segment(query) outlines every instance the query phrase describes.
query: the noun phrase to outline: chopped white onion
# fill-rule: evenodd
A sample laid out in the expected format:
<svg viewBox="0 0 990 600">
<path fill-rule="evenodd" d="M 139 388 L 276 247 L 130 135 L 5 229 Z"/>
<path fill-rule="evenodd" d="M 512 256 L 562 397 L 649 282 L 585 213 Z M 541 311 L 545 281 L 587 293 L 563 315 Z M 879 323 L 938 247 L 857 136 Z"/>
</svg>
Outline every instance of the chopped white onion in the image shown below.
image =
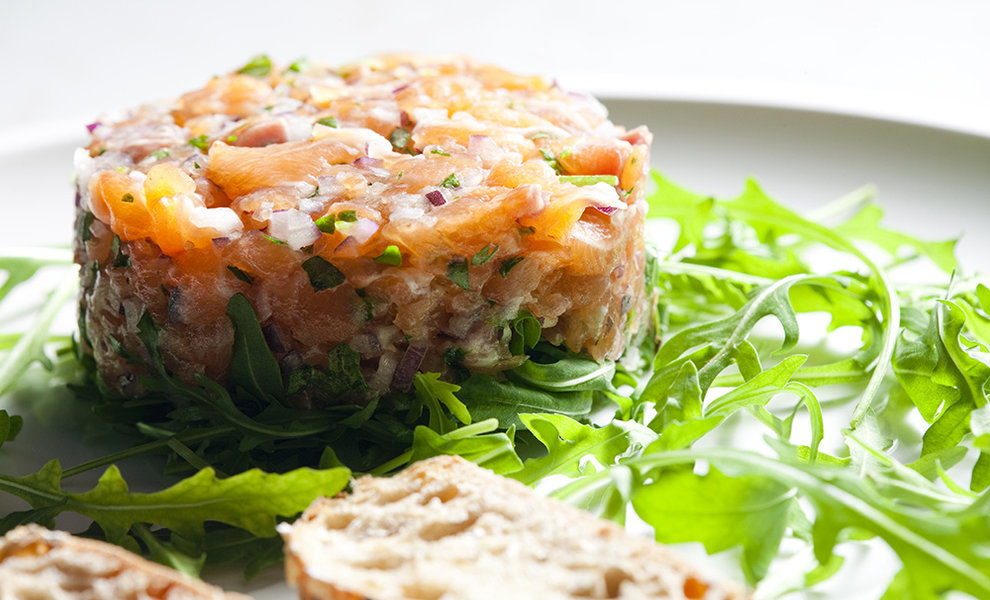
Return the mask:
<svg viewBox="0 0 990 600">
<path fill-rule="evenodd" d="M 269 222 L 269 234 L 274 238 L 284 242 L 293 249 L 299 249 L 314 243 L 320 238 L 321 232 L 308 214 L 296 209 L 289 209 L 272 212 Z"/>
<path fill-rule="evenodd" d="M 327 138 L 348 145 L 373 158 L 381 158 L 393 152 L 391 142 L 373 130 L 366 128 L 332 128 L 317 123 L 313 126 L 312 137 L 318 140 Z"/>
<path fill-rule="evenodd" d="M 197 206 L 192 208 L 189 213 L 189 220 L 195 227 L 206 229 L 212 229 L 218 234 L 214 237 L 224 237 L 236 232 L 242 231 L 243 225 L 237 214 L 231 209 L 227 207 L 207 208 L 203 206 Z"/>
<path fill-rule="evenodd" d="M 351 223 L 343 222 L 337 222 L 336 228 L 359 244 L 364 244 L 373 235 L 379 230 L 379 224 L 372 220 L 365 218 L 358 218 L 355 222 Z"/>
<path fill-rule="evenodd" d="M 627 208 L 626 204 L 620 199 L 617 192 L 614 187 L 605 182 L 598 182 L 592 185 L 581 186 L 577 192 L 582 198 L 588 201 L 591 206 L 616 210 L 623 210 Z"/>
</svg>

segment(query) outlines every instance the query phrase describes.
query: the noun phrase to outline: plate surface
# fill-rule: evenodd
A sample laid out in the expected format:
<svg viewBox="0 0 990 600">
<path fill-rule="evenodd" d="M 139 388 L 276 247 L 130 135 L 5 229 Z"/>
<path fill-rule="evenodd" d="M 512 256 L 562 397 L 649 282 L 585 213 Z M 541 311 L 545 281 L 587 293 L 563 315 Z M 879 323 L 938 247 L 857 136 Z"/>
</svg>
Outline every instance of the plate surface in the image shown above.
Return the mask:
<svg viewBox="0 0 990 600">
<path fill-rule="evenodd" d="M 952 238 L 969 231 L 957 248 L 967 271 L 989 270 L 990 238 L 982 230 L 990 224 L 990 139 L 904 123 L 807 111 L 724 104 L 634 99 L 605 99 L 613 121 L 630 127 L 644 123 L 654 132 L 653 166 L 675 181 L 695 191 L 726 197 L 738 193 L 747 177 L 754 177 L 773 198 L 800 211 L 810 211 L 865 184 L 875 184 L 889 225 L 929 239 Z M 73 213 L 71 178 L 73 149 L 85 141 L 84 120 L 72 125 L 44 127 L 45 133 L 30 143 L 0 137 L 0 205 L 5 211 L 2 246 L 69 244 L 71 237 Z M 16 399 L 4 399 L 28 419 L 21 439 L 0 451 L 0 473 L 22 474 L 34 471 L 48 459 L 57 455 L 67 467 L 98 453 L 78 425 L 82 415 L 64 414 L 55 398 L 30 409 Z M 209 573 L 216 582 L 251 593 L 260 599 L 294 598 L 276 570 L 246 584 L 234 573 Z M 877 582 L 867 561 L 848 561 L 861 563 L 836 582 L 845 597 L 877 597 L 885 585 L 883 578 Z M 7 497 L 0 497 L 0 515 L 15 507 Z M 26 327 L 31 315 L 18 315 Z"/>
</svg>

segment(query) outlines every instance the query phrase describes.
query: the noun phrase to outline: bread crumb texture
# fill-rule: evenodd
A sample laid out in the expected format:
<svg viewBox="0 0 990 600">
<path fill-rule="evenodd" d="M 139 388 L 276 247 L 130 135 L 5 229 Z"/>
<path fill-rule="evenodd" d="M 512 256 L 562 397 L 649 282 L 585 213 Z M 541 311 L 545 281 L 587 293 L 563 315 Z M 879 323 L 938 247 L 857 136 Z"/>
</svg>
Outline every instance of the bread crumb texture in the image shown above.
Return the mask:
<svg viewBox="0 0 990 600">
<path fill-rule="evenodd" d="M 220 589 L 139 557 L 111 544 L 74 537 L 64 532 L 50 531 L 37 525 L 17 527 L 0 540 L 0 600 L 185 600 L 214 599 L 243 600 L 245 596 L 227 593 Z"/>
<path fill-rule="evenodd" d="M 354 482 L 352 494 L 317 500 L 294 525 L 283 527 L 287 557 L 287 579 L 308 599 L 432 600 L 513 598 L 724 599 L 744 597 L 740 590 L 710 581 L 655 542 L 629 534 L 621 527 L 554 500 L 544 498 L 526 486 L 496 475 L 458 457 L 445 456 L 423 461 L 390 478 L 362 477 Z"/>
</svg>

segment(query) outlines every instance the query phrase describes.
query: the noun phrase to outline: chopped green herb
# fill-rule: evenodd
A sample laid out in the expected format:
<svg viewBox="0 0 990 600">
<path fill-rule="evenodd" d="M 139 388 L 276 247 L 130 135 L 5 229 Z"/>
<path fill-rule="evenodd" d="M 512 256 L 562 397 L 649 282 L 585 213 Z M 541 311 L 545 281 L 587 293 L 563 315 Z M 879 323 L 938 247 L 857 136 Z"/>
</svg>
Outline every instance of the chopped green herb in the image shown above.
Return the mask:
<svg viewBox="0 0 990 600">
<path fill-rule="evenodd" d="M 317 219 L 315 223 L 319 230 L 324 233 L 333 234 L 336 228 L 335 225 L 336 217 L 332 212 Z"/>
<path fill-rule="evenodd" d="M 584 186 L 593 185 L 599 183 L 606 183 L 612 186 L 617 186 L 619 182 L 618 177 L 614 175 L 579 175 L 569 176 L 561 175 L 557 177 L 561 183 L 570 183 L 577 186 Z"/>
<path fill-rule="evenodd" d="M 136 200 L 135 199 L 132 193 L 128 192 L 121 197 L 121 202 L 126 203 L 132 203 Z"/>
<path fill-rule="evenodd" d="M 325 117 L 320 119 L 316 121 L 317 124 L 322 125 L 327 127 L 336 128 L 338 127 L 338 122 L 336 118 L 332 116 L 328 116 L 330 117 Z"/>
<path fill-rule="evenodd" d="M 122 252 L 122 243 L 118 235 L 115 235 L 111 243 L 112 267 L 117 268 L 127 267 L 130 266 L 130 257 Z"/>
<path fill-rule="evenodd" d="M 246 283 L 252 284 L 255 278 L 249 274 L 241 269 L 233 265 L 227 265 L 227 269 L 238 279 Z"/>
<path fill-rule="evenodd" d="M 268 56 L 264 55 L 260 55 L 254 58 L 236 72 L 257 77 L 262 77 L 268 75 L 271 70 L 272 64 Z"/>
<path fill-rule="evenodd" d="M 524 259 L 524 257 L 512 257 L 501 261 L 499 268 L 499 272 L 502 277 L 506 277 L 512 269 Z"/>
<path fill-rule="evenodd" d="M 311 198 L 316 197 L 319 193 L 319 185 L 316 185 L 313 191 L 307 197 L 307 198 Z"/>
<path fill-rule="evenodd" d="M 328 361 L 329 369 L 328 376 L 326 381 L 329 393 L 333 396 L 340 396 L 349 392 L 362 392 L 366 390 L 367 386 L 361 370 L 361 356 L 344 342 L 334 347 L 328 354 Z"/>
<path fill-rule="evenodd" d="M 167 149 L 160 149 L 153 152 L 148 156 L 156 160 L 161 160 L 168 157 L 169 153 Z"/>
<path fill-rule="evenodd" d="M 489 262 L 494 255 L 499 249 L 498 245 L 493 246 L 489 244 L 475 254 L 471 259 L 471 266 L 479 266 Z"/>
<path fill-rule="evenodd" d="M 336 220 L 343 222 L 356 222 L 357 218 L 355 210 L 344 210 L 346 211 L 341 211 L 336 214 Z"/>
<path fill-rule="evenodd" d="M 517 230 L 521 236 L 526 236 L 534 234 L 536 230 L 533 226 L 528 226 L 524 227 L 519 227 Z"/>
<path fill-rule="evenodd" d="M 297 60 L 290 64 L 287 70 L 294 72 L 303 72 L 312 68 L 312 65 L 309 60 L 305 58 L 300 58 L 302 59 Z"/>
<path fill-rule="evenodd" d="M 395 128 L 389 135 L 389 140 L 396 152 L 401 152 L 412 153 L 411 144 L 411 133 L 408 129 L 402 128 Z"/>
<path fill-rule="evenodd" d="M 118 172 L 123 173 L 125 174 L 129 172 L 129 168 L 123 165 L 117 165 L 117 166 L 113 168 Z"/>
<path fill-rule="evenodd" d="M 302 267 L 309 277 L 311 285 L 315 291 L 320 291 L 333 288 L 343 283 L 346 279 L 344 275 L 338 268 L 328 261 L 319 256 L 315 256 L 308 259 L 302 263 Z"/>
<path fill-rule="evenodd" d="M 197 169 L 201 168 L 200 164 L 198 162 L 194 161 L 194 167 Z"/>
<path fill-rule="evenodd" d="M 446 152 L 441 151 L 437 149 L 433 149 L 432 151 L 431 149 L 431 154 L 433 154 L 448 157 L 450 156 L 450 154 Z"/>
<path fill-rule="evenodd" d="M 451 173 L 446 177 L 440 185 L 447 188 L 455 188 L 460 187 L 460 183 L 455 173 Z"/>
<path fill-rule="evenodd" d="M 400 170 L 400 171 L 397 176 L 397 179 L 401 179 L 404 174 L 404 170 Z"/>
<path fill-rule="evenodd" d="M 375 261 L 386 264 L 396 266 L 401 266 L 402 262 L 402 258 L 401 253 L 397 246 L 393 245 L 388 245 L 384 251 L 378 256 L 374 258 Z"/>
<path fill-rule="evenodd" d="M 446 365 L 450 367 L 455 367 L 460 366 L 466 356 L 466 352 L 460 348 L 448 347 L 442 354 L 443 360 Z"/>
<path fill-rule="evenodd" d="M 468 271 L 468 260 L 455 260 L 448 263 L 447 272 L 447 277 L 455 284 L 459 287 L 465 290 L 470 290 L 469 276 Z"/>
<path fill-rule="evenodd" d="M 555 138 L 552 134 L 545 132 L 539 132 L 530 137 L 531 140 L 544 139 L 544 138 L 551 139 Z"/>
<path fill-rule="evenodd" d="M 77 235 L 81 242 L 85 242 L 91 239 L 92 235 L 90 228 L 94 220 L 95 216 L 92 212 L 86 211 L 79 219 Z"/>
<path fill-rule="evenodd" d="M 264 238 L 271 242 L 276 244 L 279 245 L 284 245 L 287 243 L 283 241 L 273 237 L 267 234 L 262 234 Z"/>
<path fill-rule="evenodd" d="M 234 143 L 238 139 L 236 135 L 231 135 L 226 138 L 226 142 L 229 143 Z"/>
<path fill-rule="evenodd" d="M 561 152 L 558 157 L 560 159 L 565 159 L 570 156 L 573 152 L 573 149 L 569 148 L 567 148 L 562 151 Z"/>
<path fill-rule="evenodd" d="M 545 149 L 540 148 L 539 151 L 542 157 L 551 167 L 558 175 L 562 173 L 563 169 L 558 160 L 554 155 Z"/>
<path fill-rule="evenodd" d="M 207 151 L 209 147 L 209 138 L 206 134 L 202 134 L 193 138 L 189 140 L 189 144 L 198 149 L 203 151 Z"/>
</svg>

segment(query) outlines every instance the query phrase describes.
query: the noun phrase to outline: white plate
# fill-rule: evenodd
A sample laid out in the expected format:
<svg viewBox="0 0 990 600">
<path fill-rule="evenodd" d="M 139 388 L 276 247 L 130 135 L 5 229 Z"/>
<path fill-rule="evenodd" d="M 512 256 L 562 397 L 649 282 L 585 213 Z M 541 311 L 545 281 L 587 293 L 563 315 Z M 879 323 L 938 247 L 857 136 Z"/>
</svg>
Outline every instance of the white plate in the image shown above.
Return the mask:
<svg viewBox="0 0 990 600">
<path fill-rule="evenodd" d="M 647 124 L 654 133 L 653 166 L 674 180 L 693 190 L 725 197 L 738 193 L 747 177 L 755 177 L 772 197 L 798 210 L 810 210 L 863 185 L 876 184 L 890 225 L 929 239 L 944 239 L 970 231 L 958 246 L 966 270 L 988 269 L 990 238 L 981 231 L 990 224 L 990 139 L 910 124 L 818 112 L 726 104 L 630 99 L 605 100 L 614 121 L 629 126 Z M 84 120 L 71 126 L 40 127 L 37 139 L 0 139 L 0 203 L 5 215 L 0 246 L 68 244 L 72 234 L 73 198 L 70 182 L 73 149 L 85 140 Z M 14 474 L 33 472 L 47 459 L 58 455 L 68 467 L 97 452 L 80 442 L 82 438 L 74 416 L 44 414 L 30 419 L 21 438 L 0 451 L 0 472 Z M 884 587 L 886 578 L 873 576 L 871 565 L 860 560 L 836 583 L 844 598 L 877 597 Z M 212 574 L 220 583 L 252 593 L 259 599 L 294 598 L 275 570 L 246 585 L 233 573 Z M 0 515 L 13 506 L 6 497 L 0 497 Z M 24 406 L 14 411 L 24 415 Z"/>
</svg>

